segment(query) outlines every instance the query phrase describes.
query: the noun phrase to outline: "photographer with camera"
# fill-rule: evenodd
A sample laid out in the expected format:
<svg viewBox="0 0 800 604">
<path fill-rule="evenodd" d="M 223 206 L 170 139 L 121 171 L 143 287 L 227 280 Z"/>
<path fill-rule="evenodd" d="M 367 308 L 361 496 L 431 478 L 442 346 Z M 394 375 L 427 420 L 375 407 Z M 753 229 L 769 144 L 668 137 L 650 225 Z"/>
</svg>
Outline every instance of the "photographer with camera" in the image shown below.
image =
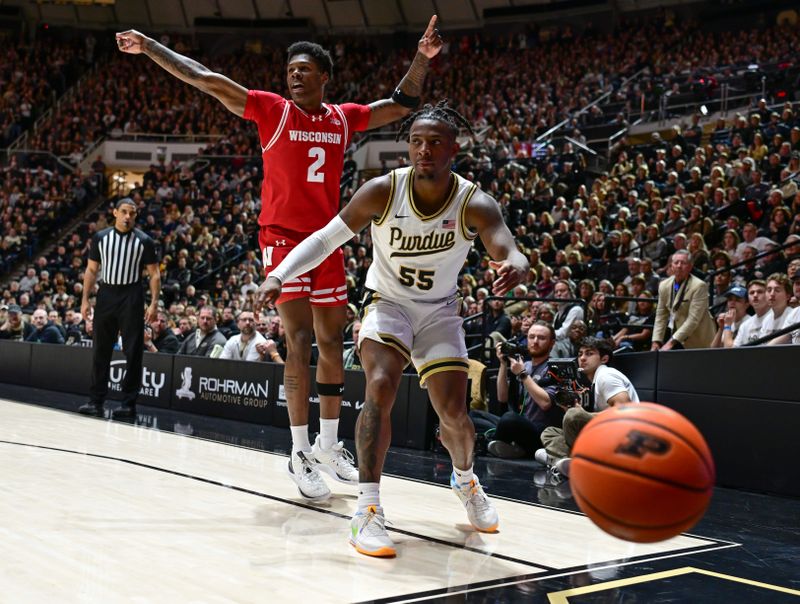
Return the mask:
<svg viewBox="0 0 800 604">
<path fill-rule="evenodd" d="M 500 365 L 497 380 L 497 390 L 498 402 L 508 404 L 509 410 L 497 420 L 494 438 L 488 445 L 489 452 L 496 457 L 511 458 L 531 457 L 542 445 L 540 437 L 543 430 L 549 426 L 560 426 L 564 412 L 553 403 L 556 392 L 555 385 L 548 373 L 548 363 L 555 340 L 555 334 L 551 325 L 536 320 L 527 332 L 527 351 L 507 342 L 497 343 L 496 350 Z M 516 378 L 517 391 L 515 401 L 521 401 L 521 405 L 514 404 L 509 397 L 509 373 Z M 531 361 L 523 361 L 523 355 L 530 356 Z"/>
<path fill-rule="evenodd" d="M 588 336 L 581 342 L 577 363 L 582 375 L 576 373 L 572 388 L 560 390 L 555 402 L 565 411 L 562 428 L 552 427 L 546 428 L 540 436 L 545 447 L 535 452 L 535 459 L 551 468 L 555 475 L 569 476 L 570 451 L 579 433 L 597 413 L 617 404 L 639 402 L 638 394 L 629 379 L 618 370 L 607 366 L 613 355 L 614 346 L 613 341 Z"/>
</svg>

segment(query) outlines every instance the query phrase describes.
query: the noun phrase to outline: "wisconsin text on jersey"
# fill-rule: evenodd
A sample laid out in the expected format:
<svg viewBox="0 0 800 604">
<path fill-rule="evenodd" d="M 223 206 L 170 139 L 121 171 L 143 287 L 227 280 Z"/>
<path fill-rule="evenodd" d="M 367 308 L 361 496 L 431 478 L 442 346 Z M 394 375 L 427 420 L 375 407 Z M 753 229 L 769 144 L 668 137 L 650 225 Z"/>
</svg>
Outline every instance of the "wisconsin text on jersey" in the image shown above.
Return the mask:
<svg viewBox="0 0 800 604">
<path fill-rule="evenodd" d="M 389 257 L 398 257 L 417 256 L 433 254 L 452 249 L 455 243 L 455 232 L 451 230 L 444 232 L 440 232 L 434 231 L 425 235 L 405 235 L 401 228 L 392 226 L 390 229 L 390 247 L 394 250 Z M 446 225 L 442 228 L 448 228 Z"/>
<path fill-rule="evenodd" d="M 342 136 L 340 133 L 320 132 L 314 132 L 295 130 L 289 130 L 289 137 L 291 142 L 313 142 L 320 143 L 341 144 L 342 140 Z"/>
</svg>

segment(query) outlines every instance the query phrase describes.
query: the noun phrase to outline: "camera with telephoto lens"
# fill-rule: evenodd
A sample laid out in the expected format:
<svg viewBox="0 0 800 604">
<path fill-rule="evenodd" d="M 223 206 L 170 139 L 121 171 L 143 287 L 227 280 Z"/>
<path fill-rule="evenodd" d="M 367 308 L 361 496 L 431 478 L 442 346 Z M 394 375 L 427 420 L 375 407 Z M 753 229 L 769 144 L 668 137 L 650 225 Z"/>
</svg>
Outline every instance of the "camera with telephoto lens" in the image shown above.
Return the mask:
<svg viewBox="0 0 800 604">
<path fill-rule="evenodd" d="M 515 344 L 511 342 L 506 341 L 501 343 L 500 348 L 501 353 L 505 356 L 508 357 L 525 356 L 528 352 L 526 348 Z"/>
</svg>

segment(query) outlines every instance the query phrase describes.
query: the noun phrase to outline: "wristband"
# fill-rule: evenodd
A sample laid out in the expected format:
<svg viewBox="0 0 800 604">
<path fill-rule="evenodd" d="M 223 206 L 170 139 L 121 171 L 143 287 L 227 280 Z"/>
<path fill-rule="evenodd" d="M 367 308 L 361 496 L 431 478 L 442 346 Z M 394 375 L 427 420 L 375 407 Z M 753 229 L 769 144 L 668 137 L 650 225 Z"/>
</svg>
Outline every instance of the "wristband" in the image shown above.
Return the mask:
<svg viewBox="0 0 800 604">
<path fill-rule="evenodd" d="M 393 93 L 391 97 L 393 101 L 402 106 L 411 109 L 416 109 L 420 103 L 420 96 L 413 97 L 405 94 L 398 86 Z"/>
<path fill-rule="evenodd" d="M 732 327 L 727 325 L 723 327 L 723 331 L 732 331 Z"/>
</svg>

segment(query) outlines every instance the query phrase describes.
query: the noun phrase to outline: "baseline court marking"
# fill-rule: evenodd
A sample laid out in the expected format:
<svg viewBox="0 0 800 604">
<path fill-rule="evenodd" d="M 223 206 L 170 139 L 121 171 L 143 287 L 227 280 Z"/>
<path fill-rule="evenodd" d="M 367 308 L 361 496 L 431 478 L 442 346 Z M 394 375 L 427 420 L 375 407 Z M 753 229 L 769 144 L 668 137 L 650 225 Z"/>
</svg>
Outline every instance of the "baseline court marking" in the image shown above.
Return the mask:
<svg viewBox="0 0 800 604">
<path fill-rule="evenodd" d="M 800 596 L 800 590 L 774 585 L 693 567 L 684 567 L 682 568 L 601 583 L 594 585 L 565 590 L 548 594 L 549 604 L 569 604 L 569 597 L 599 592 L 617 588 L 689 574 L 701 574 L 716 578 L 744 584 L 792 595 Z"/>
</svg>

